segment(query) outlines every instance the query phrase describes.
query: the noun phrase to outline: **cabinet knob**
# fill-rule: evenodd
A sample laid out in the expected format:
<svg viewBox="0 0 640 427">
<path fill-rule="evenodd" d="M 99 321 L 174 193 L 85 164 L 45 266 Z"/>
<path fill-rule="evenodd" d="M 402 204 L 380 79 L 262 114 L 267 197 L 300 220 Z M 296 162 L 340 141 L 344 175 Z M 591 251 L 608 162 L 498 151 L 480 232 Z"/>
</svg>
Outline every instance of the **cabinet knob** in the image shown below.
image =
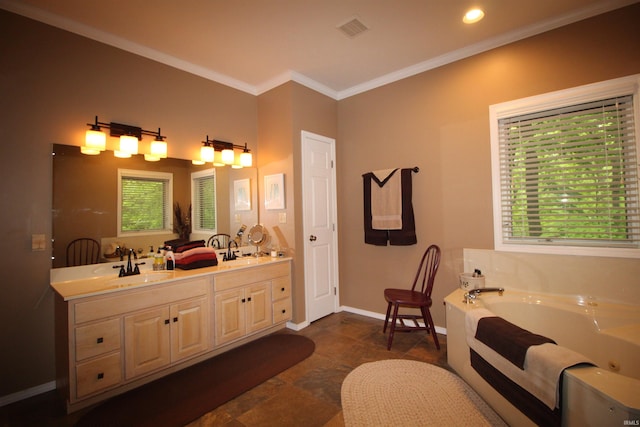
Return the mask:
<svg viewBox="0 0 640 427">
<path fill-rule="evenodd" d="M 97 374 L 97 379 L 99 380 L 104 378 L 104 373 L 101 372 Z"/>
<path fill-rule="evenodd" d="M 283 309 L 282 312 L 282 314 L 285 314 L 286 313 L 286 309 Z"/>
<path fill-rule="evenodd" d="M 178 317 L 174 317 L 173 320 L 174 324 L 176 322 L 178 322 Z"/>
<path fill-rule="evenodd" d="M 285 287 L 282 287 L 281 290 L 283 293 L 285 291 Z"/>
<path fill-rule="evenodd" d="M 249 301 L 251 301 L 251 297 L 250 297 L 246 299 L 248 300 L 247 301 L 251 302 Z"/>
<path fill-rule="evenodd" d="M 164 324 L 167 325 L 165 324 L 170 324 L 170 319 L 165 319 Z"/>
<path fill-rule="evenodd" d="M 247 302 L 246 301 L 244 298 L 240 301 L 243 303 Z"/>
<path fill-rule="evenodd" d="M 103 343 L 103 337 L 98 337 L 96 341 L 97 344 Z"/>
</svg>

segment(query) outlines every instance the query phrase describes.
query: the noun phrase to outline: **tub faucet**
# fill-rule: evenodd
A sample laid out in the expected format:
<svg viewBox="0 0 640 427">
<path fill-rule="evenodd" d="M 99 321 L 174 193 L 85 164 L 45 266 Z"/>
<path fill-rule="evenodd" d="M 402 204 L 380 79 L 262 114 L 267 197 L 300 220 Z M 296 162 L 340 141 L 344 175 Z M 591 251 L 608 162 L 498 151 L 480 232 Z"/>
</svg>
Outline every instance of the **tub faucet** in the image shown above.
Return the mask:
<svg viewBox="0 0 640 427">
<path fill-rule="evenodd" d="M 498 292 L 499 295 L 502 296 L 504 292 L 504 288 L 499 287 L 501 288 L 482 288 L 471 290 L 465 293 L 464 296 L 464 301 L 462 302 L 468 303 L 472 303 L 481 293 L 492 292 Z"/>
</svg>

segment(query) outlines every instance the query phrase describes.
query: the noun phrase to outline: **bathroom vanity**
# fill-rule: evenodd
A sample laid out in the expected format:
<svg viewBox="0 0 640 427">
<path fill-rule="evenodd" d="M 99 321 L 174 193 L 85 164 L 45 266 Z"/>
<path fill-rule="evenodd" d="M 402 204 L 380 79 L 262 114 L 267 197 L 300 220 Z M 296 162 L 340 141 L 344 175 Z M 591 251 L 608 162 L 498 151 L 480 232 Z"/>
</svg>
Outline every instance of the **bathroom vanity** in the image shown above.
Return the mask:
<svg viewBox="0 0 640 427">
<path fill-rule="evenodd" d="M 291 317 L 291 258 L 249 257 L 202 269 L 155 272 L 144 269 L 140 275 L 118 278 L 111 264 L 76 267 L 52 274 L 51 285 L 55 291 L 57 387 L 64 395 L 69 413 L 162 377 L 282 328 Z"/>
</svg>

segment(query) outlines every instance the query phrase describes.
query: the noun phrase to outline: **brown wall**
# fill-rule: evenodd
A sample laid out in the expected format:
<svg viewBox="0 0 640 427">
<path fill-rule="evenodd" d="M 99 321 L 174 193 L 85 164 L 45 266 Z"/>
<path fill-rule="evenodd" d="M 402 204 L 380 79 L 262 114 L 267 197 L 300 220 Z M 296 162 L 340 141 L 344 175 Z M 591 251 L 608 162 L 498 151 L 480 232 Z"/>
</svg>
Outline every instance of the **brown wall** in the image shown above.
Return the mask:
<svg viewBox="0 0 640 427">
<path fill-rule="evenodd" d="M 433 315 L 436 326 L 445 327 L 443 298 L 458 286 L 457 274 L 463 271 L 462 248 L 493 248 L 493 237 L 489 126 L 489 106 L 496 103 L 633 74 L 640 72 L 640 33 L 636 30 L 640 17 L 640 5 L 636 5 L 555 30 L 414 76 L 344 100 L 339 103 L 339 134 L 337 147 L 339 194 L 340 258 L 341 304 L 383 314 L 387 306 L 382 296 L 384 287 L 409 287 L 422 253 L 431 242 L 441 245 L 443 256 L 434 291 Z M 363 225 L 362 174 L 371 170 L 419 166 L 421 171 L 413 177 L 413 201 L 419 245 L 378 247 L 364 244 Z"/>
<path fill-rule="evenodd" d="M 199 153 L 200 143 L 208 133 L 210 138 L 247 144 L 257 156 L 257 100 L 254 96 L 40 23 L 0 10 L 0 183 L 0 238 L 5 249 L 0 274 L 0 346 L 0 397 L 54 381 L 53 296 L 48 284 L 51 259 L 50 247 L 45 251 L 31 252 L 31 234 L 51 235 L 52 180 L 51 143 L 82 145 L 87 123 L 97 114 L 102 122 L 114 121 L 152 130 L 160 126 L 169 143 L 169 156 L 190 159 Z"/>
</svg>

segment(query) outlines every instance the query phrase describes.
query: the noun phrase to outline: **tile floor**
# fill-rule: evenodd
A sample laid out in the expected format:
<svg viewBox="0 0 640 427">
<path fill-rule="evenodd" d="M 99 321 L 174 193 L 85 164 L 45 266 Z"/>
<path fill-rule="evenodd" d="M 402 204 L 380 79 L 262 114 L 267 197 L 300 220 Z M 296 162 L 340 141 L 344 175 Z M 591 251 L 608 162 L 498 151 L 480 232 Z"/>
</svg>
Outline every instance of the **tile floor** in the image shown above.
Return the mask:
<svg viewBox="0 0 640 427">
<path fill-rule="evenodd" d="M 187 426 L 192 427 L 225 426 L 233 427 L 252 426 L 303 426 L 307 427 L 318 426 L 335 427 L 344 426 L 341 407 L 340 392 L 342 381 L 351 370 L 363 363 L 392 358 L 410 359 L 431 363 L 448 369 L 446 358 L 446 336 L 439 335 L 441 350 L 436 350 L 432 338 L 422 331 L 396 334 L 391 352 L 386 350 L 387 335 L 382 334 L 383 321 L 351 313 L 343 312 L 328 316 L 313 323 L 308 327 L 298 332 L 287 330 L 288 333 L 303 335 L 315 341 L 316 349 L 312 356 L 244 394 L 210 412 Z M 63 427 L 72 426 L 82 414 L 82 411 L 68 416 L 62 413 L 55 399 L 55 392 L 50 392 L 0 408 L 0 427 L 35 426 L 50 426 Z"/>
</svg>

